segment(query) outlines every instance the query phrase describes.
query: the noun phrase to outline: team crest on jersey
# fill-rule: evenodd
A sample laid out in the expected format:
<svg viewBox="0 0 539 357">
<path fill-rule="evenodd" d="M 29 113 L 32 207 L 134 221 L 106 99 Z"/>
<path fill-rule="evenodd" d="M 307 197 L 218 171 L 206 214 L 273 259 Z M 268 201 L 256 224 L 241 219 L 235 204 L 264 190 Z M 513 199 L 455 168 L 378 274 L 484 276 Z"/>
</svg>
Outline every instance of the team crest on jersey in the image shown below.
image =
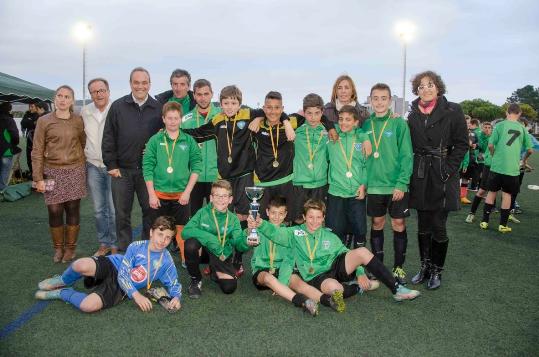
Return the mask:
<svg viewBox="0 0 539 357">
<path fill-rule="evenodd" d="M 246 123 L 245 121 L 240 121 L 236 123 L 237 127 L 241 130 L 245 127 Z"/>
<path fill-rule="evenodd" d="M 145 281 L 147 274 L 145 267 L 141 265 L 131 269 L 130 273 L 130 277 L 133 282 L 138 283 Z"/>
<path fill-rule="evenodd" d="M 387 131 L 386 132 L 385 130 L 384 135 L 389 138 L 390 137 L 393 135 L 393 132 L 390 130 Z"/>
<path fill-rule="evenodd" d="M 185 122 L 193 118 L 193 113 L 190 113 L 186 115 L 182 118 L 182 122 Z"/>
<path fill-rule="evenodd" d="M 209 225 L 205 223 L 201 223 L 201 226 L 207 228 L 209 228 Z"/>
<path fill-rule="evenodd" d="M 326 240 L 322 241 L 322 246 L 324 250 L 328 250 L 330 247 L 330 241 Z"/>
<path fill-rule="evenodd" d="M 185 144 L 180 144 L 179 146 L 182 151 L 185 151 L 187 149 L 187 145 Z"/>
<path fill-rule="evenodd" d="M 263 131 L 262 130 L 261 135 L 265 136 L 269 136 L 269 132 L 265 131 Z"/>
<path fill-rule="evenodd" d="M 305 231 L 300 229 L 298 230 L 294 230 L 294 235 L 301 237 L 306 235 Z"/>
<path fill-rule="evenodd" d="M 356 151 L 361 151 L 362 147 L 362 143 L 355 143 L 355 147 L 354 145 Z"/>
</svg>

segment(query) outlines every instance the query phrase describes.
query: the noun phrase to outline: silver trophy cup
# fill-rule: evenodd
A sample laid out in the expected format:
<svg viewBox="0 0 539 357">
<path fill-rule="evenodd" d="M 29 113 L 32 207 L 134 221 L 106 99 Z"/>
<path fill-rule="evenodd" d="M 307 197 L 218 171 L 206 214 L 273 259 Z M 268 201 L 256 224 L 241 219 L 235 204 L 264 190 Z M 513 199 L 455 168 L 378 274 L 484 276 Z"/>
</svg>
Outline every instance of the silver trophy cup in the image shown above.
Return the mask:
<svg viewBox="0 0 539 357">
<path fill-rule="evenodd" d="M 260 207 L 260 203 L 256 201 L 261 199 L 263 195 L 264 188 L 260 187 L 246 187 L 245 192 L 248 198 L 252 201 L 250 204 L 250 213 L 252 217 L 256 220 Z M 249 235 L 247 238 L 248 242 L 254 245 L 259 245 L 259 237 L 256 228 L 252 228 Z"/>
</svg>

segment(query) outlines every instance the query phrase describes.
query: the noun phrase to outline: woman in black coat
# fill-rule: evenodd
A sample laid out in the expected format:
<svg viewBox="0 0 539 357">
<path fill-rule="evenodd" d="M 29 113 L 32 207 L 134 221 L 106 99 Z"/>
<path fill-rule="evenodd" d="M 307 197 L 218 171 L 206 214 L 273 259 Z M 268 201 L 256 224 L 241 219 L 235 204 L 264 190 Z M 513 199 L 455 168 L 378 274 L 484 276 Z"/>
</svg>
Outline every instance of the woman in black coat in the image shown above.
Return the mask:
<svg viewBox="0 0 539 357">
<path fill-rule="evenodd" d="M 420 97 L 413 101 L 408 119 L 414 155 L 413 173 L 410 182 L 410 208 L 416 208 L 418 217 L 418 239 L 421 261 L 421 269 L 412 279 L 412 283 L 418 284 L 426 281 L 428 289 L 437 289 L 441 283 L 441 274 L 444 264 L 448 246 L 446 224 L 449 211 L 454 211 L 460 209 L 459 180 L 459 167 L 468 148 L 468 132 L 463 112 L 458 104 L 450 102 L 444 97 L 445 85 L 440 76 L 431 70 L 416 75 L 412 81 L 412 92 Z"/>
</svg>

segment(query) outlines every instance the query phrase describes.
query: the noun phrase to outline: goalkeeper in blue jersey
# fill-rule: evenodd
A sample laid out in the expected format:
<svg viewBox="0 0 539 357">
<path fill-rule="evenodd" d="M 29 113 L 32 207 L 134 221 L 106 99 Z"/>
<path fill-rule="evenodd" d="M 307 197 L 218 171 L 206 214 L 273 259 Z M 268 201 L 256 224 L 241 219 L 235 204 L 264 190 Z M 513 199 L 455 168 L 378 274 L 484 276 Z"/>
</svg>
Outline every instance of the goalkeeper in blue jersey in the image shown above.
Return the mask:
<svg viewBox="0 0 539 357">
<path fill-rule="evenodd" d="M 44 300 L 59 299 L 71 304 L 83 312 L 94 312 L 117 305 L 127 297 L 135 302 L 142 311 L 146 312 L 152 310 L 152 301 L 138 290 L 145 288 L 150 292 L 152 283 L 159 281 L 164 285 L 169 295 L 169 300 L 166 307 L 170 312 L 180 309 L 181 288 L 176 269 L 171 256 L 166 248 L 177 233 L 173 218 L 161 216 L 155 220 L 150 231 L 150 240 L 131 242 L 124 256 L 117 254 L 107 256 L 89 257 L 78 259 L 67 268 L 62 275 L 44 280 L 39 283 L 39 290 L 35 295 L 37 299 Z M 84 277 L 84 286 L 93 290 L 90 294 L 79 292 L 69 287 Z"/>
</svg>

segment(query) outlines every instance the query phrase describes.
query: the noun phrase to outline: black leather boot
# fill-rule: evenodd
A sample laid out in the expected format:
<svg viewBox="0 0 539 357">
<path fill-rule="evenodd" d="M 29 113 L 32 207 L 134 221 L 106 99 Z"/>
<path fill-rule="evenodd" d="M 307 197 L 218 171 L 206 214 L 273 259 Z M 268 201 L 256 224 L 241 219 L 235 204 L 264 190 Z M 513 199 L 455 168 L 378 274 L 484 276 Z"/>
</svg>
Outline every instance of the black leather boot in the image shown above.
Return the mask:
<svg viewBox="0 0 539 357">
<path fill-rule="evenodd" d="M 430 275 L 429 279 L 426 284 L 426 288 L 430 290 L 434 290 L 440 287 L 441 285 L 441 272 L 443 269 L 435 265 L 431 265 L 430 270 Z"/>
<path fill-rule="evenodd" d="M 431 262 L 430 277 L 426 285 L 426 289 L 433 290 L 439 288 L 441 285 L 441 274 L 444 265 L 448 247 L 448 241 L 440 242 L 432 239 L 432 252 L 431 256 L 432 258 Z"/>
<path fill-rule="evenodd" d="M 412 284 L 420 284 L 429 279 L 430 277 L 430 273 L 429 269 L 430 267 L 431 245 L 431 233 L 418 233 L 418 243 L 421 262 L 421 266 L 419 271 L 411 280 Z"/>
</svg>

